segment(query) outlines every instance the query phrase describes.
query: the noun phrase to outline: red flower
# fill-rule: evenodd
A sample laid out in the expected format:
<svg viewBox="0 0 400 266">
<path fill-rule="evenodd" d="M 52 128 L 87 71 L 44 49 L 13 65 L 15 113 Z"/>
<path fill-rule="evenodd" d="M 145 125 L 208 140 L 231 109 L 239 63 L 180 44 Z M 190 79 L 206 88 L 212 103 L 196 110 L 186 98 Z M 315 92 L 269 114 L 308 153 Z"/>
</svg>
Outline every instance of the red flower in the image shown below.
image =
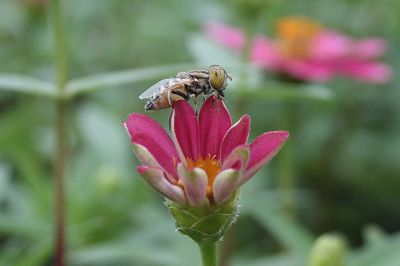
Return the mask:
<svg viewBox="0 0 400 266">
<path fill-rule="evenodd" d="M 229 199 L 233 192 L 247 181 L 278 152 L 288 137 L 288 131 L 273 131 L 262 134 L 249 144 L 247 142 L 250 130 L 250 118 L 247 114 L 240 118 L 238 122 L 232 125 L 230 115 L 222 100 L 210 97 L 202 106 L 198 116 L 188 102 L 180 101 L 175 103 L 171 119 L 172 139 L 162 127 L 154 120 L 143 114 L 134 113 L 130 115 L 124 124 L 130 136 L 136 154 L 141 163 L 137 170 L 153 188 L 167 198 L 182 206 L 200 207 L 208 204 L 218 205 Z"/>
</svg>

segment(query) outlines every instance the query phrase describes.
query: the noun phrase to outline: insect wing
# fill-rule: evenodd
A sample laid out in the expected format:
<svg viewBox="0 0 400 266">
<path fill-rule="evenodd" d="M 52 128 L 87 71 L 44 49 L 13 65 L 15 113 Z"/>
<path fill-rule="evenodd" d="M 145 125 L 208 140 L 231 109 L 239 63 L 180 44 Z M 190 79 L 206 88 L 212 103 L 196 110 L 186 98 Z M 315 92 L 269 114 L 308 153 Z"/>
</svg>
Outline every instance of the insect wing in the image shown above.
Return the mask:
<svg viewBox="0 0 400 266">
<path fill-rule="evenodd" d="M 173 89 L 178 86 L 187 85 L 193 82 L 193 79 L 187 78 L 188 79 L 174 78 L 170 78 L 168 79 L 164 79 L 158 82 L 152 86 L 144 92 L 139 96 L 139 99 L 146 99 L 159 95 L 168 90 Z"/>
<path fill-rule="evenodd" d="M 145 91 L 139 96 L 139 99 L 147 99 L 158 95 L 165 91 L 167 87 L 167 85 L 170 81 L 172 79 L 164 79 L 160 81 L 153 85 Z"/>
</svg>

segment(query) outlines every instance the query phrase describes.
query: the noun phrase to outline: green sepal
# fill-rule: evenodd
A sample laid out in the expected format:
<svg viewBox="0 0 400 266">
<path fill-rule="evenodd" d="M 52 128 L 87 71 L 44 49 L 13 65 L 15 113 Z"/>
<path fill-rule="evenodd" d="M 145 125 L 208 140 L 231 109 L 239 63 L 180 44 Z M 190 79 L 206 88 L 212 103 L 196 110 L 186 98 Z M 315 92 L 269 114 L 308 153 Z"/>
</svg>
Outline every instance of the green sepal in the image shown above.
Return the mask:
<svg viewBox="0 0 400 266">
<path fill-rule="evenodd" d="M 178 231 L 190 237 L 195 241 L 199 243 L 212 243 L 216 242 L 222 238 L 227 230 L 237 219 L 239 211 L 238 192 L 235 192 L 229 200 L 218 206 L 207 205 L 203 207 L 183 207 L 178 205 L 171 201 L 167 200 L 166 204 L 175 222 L 175 225 Z"/>
</svg>

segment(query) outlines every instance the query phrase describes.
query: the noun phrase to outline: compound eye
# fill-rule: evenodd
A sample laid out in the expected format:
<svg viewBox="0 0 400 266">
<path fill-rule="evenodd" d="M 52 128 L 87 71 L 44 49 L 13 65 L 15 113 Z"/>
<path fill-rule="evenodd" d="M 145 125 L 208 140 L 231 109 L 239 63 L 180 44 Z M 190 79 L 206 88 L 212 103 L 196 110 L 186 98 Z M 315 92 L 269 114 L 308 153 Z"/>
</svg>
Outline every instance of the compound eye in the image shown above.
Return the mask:
<svg viewBox="0 0 400 266">
<path fill-rule="evenodd" d="M 221 67 L 217 65 L 211 65 L 209 69 L 209 81 L 211 86 L 216 90 L 223 90 L 225 86 L 226 82 L 227 75 L 224 69 Z"/>
</svg>

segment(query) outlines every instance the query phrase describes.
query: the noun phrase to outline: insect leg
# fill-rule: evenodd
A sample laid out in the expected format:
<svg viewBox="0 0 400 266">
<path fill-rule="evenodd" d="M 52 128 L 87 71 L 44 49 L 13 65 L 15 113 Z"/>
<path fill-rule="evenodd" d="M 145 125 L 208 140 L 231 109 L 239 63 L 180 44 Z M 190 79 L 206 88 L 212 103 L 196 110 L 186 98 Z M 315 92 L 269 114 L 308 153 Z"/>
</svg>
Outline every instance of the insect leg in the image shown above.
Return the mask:
<svg viewBox="0 0 400 266">
<path fill-rule="evenodd" d="M 193 94 L 190 96 L 194 99 L 193 100 L 195 107 L 195 112 L 196 116 L 198 116 L 198 112 L 197 103 L 196 96 Z"/>
<path fill-rule="evenodd" d="M 168 102 L 170 106 L 172 106 L 171 97 L 171 92 L 170 89 L 167 93 Z"/>
<path fill-rule="evenodd" d="M 217 98 L 222 101 L 226 101 L 224 99 L 224 94 L 222 90 L 218 90 Z"/>
<path fill-rule="evenodd" d="M 170 132 L 172 132 L 172 125 L 171 127 L 172 123 L 172 117 L 173 111 L 172 109 L 169 115 L 168 124 Z"/>
</svg>

